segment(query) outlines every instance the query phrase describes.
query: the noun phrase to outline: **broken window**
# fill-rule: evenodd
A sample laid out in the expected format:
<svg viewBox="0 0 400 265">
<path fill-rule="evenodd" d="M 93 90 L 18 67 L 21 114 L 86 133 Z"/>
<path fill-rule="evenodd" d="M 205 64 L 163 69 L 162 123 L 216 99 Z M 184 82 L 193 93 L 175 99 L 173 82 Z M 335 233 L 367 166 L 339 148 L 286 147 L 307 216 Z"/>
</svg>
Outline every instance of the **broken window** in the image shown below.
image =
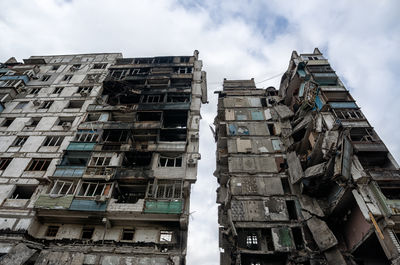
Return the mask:
<svg viewBox="0 0 400 265">
<path fill-rule="evenodd" d="M 42 118 L 32 118 L 31 121 L 26 124 L 25 127 L 28 130 L 33 130 L 37 126 L 41 119 Z"/>
<path fill-rule="evenodd" d="M 40 92 L 40 88 L 32 88 L 29 93 L 29 94 L 34 95 L 38 94 Z"/>
<path fill-rule="evenodd" d="M 154 59 L 154 63 L 157 64 L 162 64 L 173 63 L 173 57 L 155 57 Z"/>
<path fill-rule="evenodd" d="M 144 95 L 142 99 L 142 103 L 159 103 L 164 102 L 164 95 Z"/>
<path fill-rule="evenodd" d="M 135 69 L 131 69 L 130 75 L 145 75 L 149 73 L 150 72 L 150 68 L 133 68 Z"/>
<path fill-rule="evenodd" d="M 26 171 L 45 171 L 49 167 L 51 160 L 52 159 L 32 159 L 30 163 L 28 165 L 26 169 Z"/>
<path fill-rule="evenodd" d="M 289 217 L 289 220 L 297 220 L 298 218 L 297 211 L 296 207 L 295 202 L 294 200 L 286 200 L 286 205 Z"/>
<path fill-rule="evenodd" d="M 167 243 L 172 241 L 173 231 L 171 231 L 161 230 L 160 233 L 160 237 L 159 239 L 160 243 L 164 243 L 167 242 Z"/>
<path fill-rule="evenodd" d="M 102 140 L 105 142 L 120 142 L 118 143 L 126 142 L 129 140 L 130 136 L 130 131 L 128 130 L 108 130 L 108 129 L 103 131 Z"/>
<path fill-rule="evenodd" d="M 37 187 L 36 185 L 17 185 L 13 193 L 10 198 L 11 199 L 30 199 L 34 193 Z"/>
<path fill-rule="evenodd" d="M 251 233 L 246 236 L 246 244 L 247 248 L 252 249 L 258 249 L 258 238 L 256 233 Z"/>
<path fill-rule="evenodd" d="M 162 112 L 137 112 L 137 121 L 159 121 L 161 120 Z"/>
<path fill-rule="evenodd" d="M 0 158 L 0 170 L 5 170 L 8 166 L 12 160 L 12 158 Z"/>
<path fill-rule="evenodd" d="M 166 128 L 186 128 L 187 124 L 188 113 L 185 111 L 180 111 L 165 111 L 163 117 L 163 127 Z"/>
<path fill-rule="evenodd" d="M 63 91 L 64 87 L 56 87 L 54 91 L 53 90 L 53 94 L 59 94 Z"/>
<path fill-rule="evenodd" d="M 104 156 L 97 157 L 93 156 L 91 159 L 90 165 L 93 166 L 107 166 L 109 165 L 111 161 L 111 157 L 102 157 Z"/>
<path fill-rule="evenodd" d="M 75 190 L 75 186 L 73 182 L 71 181 L 66 181 L 56 180 L 50 192 L 51 195 L 73 195 Z"/>
<path fill-rule="evenodd" d="M 174 67 L 174 72 L 178 74 L 185 74 L 192 73 L 192 67 L 176 67 L 175 69 Z"/>
<path fill-rule="evenodd" d="M 75 64 L 71 66 L 69 70 L 72 72 L 79 70 L 81 68 L 81 64 Z"/>
<path fill-rule="evenodd" d="M 133 241 L 134 237 L 134 234 L 135 230 L 131 228 L 123 228 L 122 236 L 121 240 L 128 241 Z"/>
<path fill-rule="evenodd" d="M 167 102 L 172 103 L 177 102 L 181 102 L 187 103 L 185 102 L 190 102 L 190 94 L 168 94 L 167 97 Z"/>
<path fill-rule="evenodd" d="M 292 227 L 292 232 L 295 245 L 297 250 L 300 250 L 304 248 L 303 236 L 302 235 L 301 227 Z"/>
<path fill-rule="evenodd" d="M 95 83 L 100 81 L 101 74 L 88 74 L 86 77 L 86 82 L 91 83 Z"/>
<path fill-rule="evenodd" d="M 39 108 L 40 109 L 49 109 L 53 103 L 53 101 L 44 101 Z"/>
<path fill-rule="evenodd" d="M 62 166 L 86 166 L 89 159 L 89 154 L 86 152 L 67 152 L 63 157 L 63 159 L 61 163 Z"/>
<path fill-rule="evenodd" d="M 98 63 L 93 65 L 93 69 L 105 69 L 107 65 L 106 63 Z"/>
<path fill-rule="evenodd" d="M 80 86 L 77 91 L 77 93 L 80 93 L 82 95 L 86 95 L 86 96 L 90 94 L 93 88 L 93 86 Z"/>
<path fill-rule="evenodd" d="M 75 118 L 73 117 L 59 117 L 58 123 L 57 124 L 58 126 L 71 127 L 73 122 Z"/>
<path fill-rule="evenodd" d="M 20 102 L 16 105 L 15 109 L 22 109 L 29 103 L 27 102 Z"/>
<path fill-rule="evenodd" d="M 182 156 L 171 157 L 163 156 L 160 155 L 159 160 L 158 167 L 181 167 L 182 165 Z"/>
<path fill-rule="evenodd" d="M 117 199 L 117 203 L 136 203 L 140 199 L 144 199 L 146 194 L 147 184 L 140 185 L 138 184 L 136 185 L 118 185 L 115 190 L 114 199 Z"/>
<path fill-rule="evenodd" d="M 62 142 L 64 139 L 64 137 L 62 136 L 47 136 L 45 141 L 43 145 L 44 146 L 60 146 Z"/>
<path fill-rule="evenodd" d="M 51 75 L 43 75 L 41 79 L 41 81 L 45 82 L 48 81 L 51 77 Z"/>
<path fill-rule="evenodd" d="M 289 185 L 288 177 L 282 177 L 281 180 L 282 185 L 284 193 L 285 194 L 291 194 L 290 183 Z"/>
<path fill-rule="evenodd" d="M 162 141 L 186 141 L 187 131 L 186 129 L 164 129 L 160 130 L 160 136 L 159 140 Z"/>
<path fill-rule="evenodd" d="M 188 56 L 181 56 L 180 59 L 180 63 L 189 63 L 190 59 L 190 57 Z"/>
<path fill-rule="evenodd" d="M 275 127 L 273 123 L 267 123 L 268 128 L 270 135 L 276 135 L 276 132 Z"/>
<path fill-rule="evenodd" d="M 379 183 L 379 187 L 383 195 L 389 200 L 399 200 L 400 198 L 400 192 L 399 194 L 400 185 L 396 183 L 392 184 L 387 183 Z"/>
<path fill-rule="evenodd" d="M 351 141 L 360 142 L 375 142 L 380 140 L 372 128 L 352 128 L 350 132 L 350 135 Z"/>
<path fill-rule="evenodd" d="M 152 157 L 152 153 L 148 152 L 125 152 L 125 154 L 123 162 L 123 166 L 128 167 L 146 167 L 150 165 L 151 163 Z"/>
<path fill-rule="evenodd" d="M 54 71 L 58 70 L 60 66 L 61 65 L 53 65 L 51 69 Z"/>
<path fill-rule="evenodd" d="M 272 232 L 270 228 L 267 228 L 262 230 L 262 234 L 266 241 L 267 245 L 267 249 L 270 251 L 275 251 L 274 243 L 273 241 Z"/>
<path fill-rule="evenodd" d="M 347 120 L 355 120 L 366 119 L 360 110 L 346 110 L 332 109 L 335 115 L 338 119 Z"/>
<path fill-rule="evenodd" d="M 94 233 L 94 227 L 83 227 L 81 235 L 81 239 L 85 239 L 88 240 L 92 239 L 92 237 Z"/>
<path fill-rule="evenodd" d="M 108 196 L 110 193 L 112 185 L 111 183 L 90 182 L 83 182 L 80 186 L 79 192 L 78 192 L 77 196 L 87 197 L 102 196 Z"/>
<path fill-rule="evenodd" d="M 49 237 L 56 237 L 57 234 L 59 230 L 60 226 L 48 226 L 46 233 L 45 237 L 46 236 Z"/>
<path fill-rule="evenodd" d="M 14 147 L 19 147 L 23 146 L 26 141 L 27 141 L 28 137 L 29 136 L 20 136 L 18 137 L 17 137 L 14 141 L 11 146 Z"/>
<path fill-rule="evenodd" d="M 183 78 L 178 79 L 174 78 L 171 79 L 170 87 L 173 88 L 181 89 L 190 88 L 191 86 L 191 79 Z"/>
<path fill-rule="evenodd" d="M 13 118 L 8 118 L 4 119 L 4 120 L 1 126 L 5 127 L 9 127 L 15 119 Z"/>
<path fill-rule="evenodd" d="M 64 81 L 65 81 L 69 82 L 72 78 L 73 75 L 64 75 L 63 79 L 61 80 Z"/>
<path fill-rule="evenodd" d="M 178 199 L 182 198 L 182 181 L 180 180 L 163 180 L 157 179 L 153 181 L 155 182 L 149 184 L 147 192 L 147 198 L 164 199 Z"/>
<path fill-rule="evenodd" d="M 134 63 L 135 64 L 149 64 L 153 63 L 153 58 L 135 58 Z"/>
<path fill-rule="evenodd" d="M 111 76 L 116 79 L 121 79 L 125 77 L 127 75 L 128 75 L 130 70 L 128 69 L 116 69 L 111 71 Z"/>
<path fill-rule="evenodd" d="M 79 109 L 83 106 L 84 102 L 83 100 L 71 100 L 66 108 L 70 109 L 73 108 L 79 108 Z"/>
<path fill-rule="evenodd" d="M 75 136 L 75 137 L 74 141 L 81 142 L 96 142 L 98 138 L 98 132 L 95 130 L 79 130 Z"/>
</svg>

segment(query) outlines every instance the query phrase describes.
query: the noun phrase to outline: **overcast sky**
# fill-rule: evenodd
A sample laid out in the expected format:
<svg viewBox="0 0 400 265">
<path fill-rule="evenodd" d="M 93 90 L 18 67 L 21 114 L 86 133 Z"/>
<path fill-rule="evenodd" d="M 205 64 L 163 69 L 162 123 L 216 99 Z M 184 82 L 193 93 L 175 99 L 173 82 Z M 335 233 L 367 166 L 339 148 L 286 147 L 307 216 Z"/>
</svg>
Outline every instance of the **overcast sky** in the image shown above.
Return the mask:
<svg viewBox="0 0 400 265">
<path fill-rule="evenodd" d="M 191 207 L 191 217 L 187 265 L 217 265 L 219 258 L 217 223 L 217 207 L 215 203 L 215 192 L 217 185 L 213 172 L 215 168 L 215 145 L 208 125 L 212 124 L 216 111 L 216 98 L 213 92 L 221 89 L 222 79 L 248 79 L 254 77 L 259 87 L 274 86 L 278 88 L 280 77 L 263 82 L 263 80 L 282 74 L 286 69 L 293 49 L 301 53 L 311 52 L 318 46 L 328 59 L 367 117 L 396 159 L 400 161 L 400 90 L 398 86 L 400 79 L 400 1 L 375 0 L 351 1 L 342 0 L 328 1 L 217 1 L 206 0 L 190 1 L 156 0 L 148 1 L 90 0 L 68 1 L 32 0 L 1 1 L 0 20 L 0 62 L 14 56 L 19 60 L 35 55 L 106 52 L 122 52 L 125 57 L 172 55 L 192 55 L 195 49 L 199 49 L 208 80 L 209 104 L 202 107 L 202 118 L 200 140 L 202 159 L 199 165 L 198 181 L 193 187 Z"/>
</svg>

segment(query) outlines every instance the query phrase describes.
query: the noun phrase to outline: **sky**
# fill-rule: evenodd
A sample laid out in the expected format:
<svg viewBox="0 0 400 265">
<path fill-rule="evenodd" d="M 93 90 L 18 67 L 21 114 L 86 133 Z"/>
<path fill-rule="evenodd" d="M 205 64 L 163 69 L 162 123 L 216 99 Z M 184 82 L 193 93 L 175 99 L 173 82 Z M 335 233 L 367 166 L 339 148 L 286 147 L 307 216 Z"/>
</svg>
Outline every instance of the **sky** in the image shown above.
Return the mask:
<svg viewBox="0 0 400 265">
<path fill-rule="evenodd" d="M 0 13 L 0 62 L 14 55 L 19 61 L 32 55 L 108 52 L 121 52 L 126 57 L 160 56 L 167 55 L 192 55 L 195 49 L 199 50 L 204 69 L 207 73 L 209 104 L 202 106 L 202 117 L 200 137 L 200 150 L 202 158 L 199 164 L 198 182 L 192 188 L 191 208 L 187 264 L 206 265 L 219 264 L 217 206 L 215 202 L 217 183 L 213 173 L 215 169 L 215 144 L 209 127 L 214 121 L 217 99 L 214 91 L 222 90 L 222 79 L 246 79 L 255 78 L 258 88 L 274 86 L 278 89 L 281 76 L 287 67 L 293 50 L 303 53 L 310 53 L 317 46 L 329 61 L 370 122 L 396 159 L 400 162 L 400 106 L 398 102 L 400 77 L 400 1 L 377 0 L 349 1 L 345 0 L 325 1 L 311 0 L 293 1 L 271 0 L 267 1 L 159 0 L 146 1 L 98 0 L 94 1 L 84 0 L 17 0 L 11 1 L 0 0 L 3 4 Z"/>
</svg>

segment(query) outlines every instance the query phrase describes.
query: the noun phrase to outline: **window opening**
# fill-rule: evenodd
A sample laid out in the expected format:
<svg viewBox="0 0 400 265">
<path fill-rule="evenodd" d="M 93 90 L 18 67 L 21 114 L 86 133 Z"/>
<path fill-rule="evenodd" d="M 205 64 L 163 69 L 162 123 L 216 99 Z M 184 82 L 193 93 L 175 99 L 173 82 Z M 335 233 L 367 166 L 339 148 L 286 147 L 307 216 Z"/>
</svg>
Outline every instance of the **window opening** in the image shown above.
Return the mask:
<svg viewBox="0 0 400 265">
<path fill-rule="evenodd" d="M 30 199 L 34 193 L 37 187 L 38 186 L 32 185 L 17 185 L 13 193 L 10 198 L 11 199 Z"/>
<path fill-rule="evenodd" d="M 134 231 L 136 230 L 132 229 L 124 228 L 123 231 L 122 236 L 122 240 L 131 241 L 133 241 L 134 237 Z"/>
<path fill-rule="evenodd" d="M 92 227 L 84 227 L 82 230 L 81 239 L 85 239 L 89 240 L 93 238 L 92 237 L 94 233 L 94 228 Z"/>
<path fill-rule="evenodd" d="M 161 230 L 160 233 L 160 240 L 161 244 L 163 242 L 170 242 L 172 241 L 173 231 L 169 231 Z"/>
<path fill-rule="evenodd" d="M 295 201 L 293 200 L 288 200 L 286 201 L 286 205 L 288 212 L 289 216 L 289 220 L 296 220 L 298 219 L 296 205 L 295 206 Z"/>
<path fill-rule="evenodd" d="M 44 101 L 42 105 L 41 104 L 40 109 L 49 109 L 53 103 L 53 101 Z"/>
<path fill-rule="evenodd" d="M 0 158 L 0 170 L 5 170 L 11 162 L 12 160 L 12 158 Z"/>
<path fill-rule="evenodd" d="M 160 155 L 158 166 L 161 167 L 181 167 L 182 165 L 182 156 L 173 157 L 161 156 Z"/>
<path fill-rule="evenodd" d="M 41 81 L 45 82 L 49 80 L 51 76 L 49 75 L 43 75 Z"/>
<path fill-rule="evenodd" d="M 40 92 L 40 88 L 32 88 L 29 93 L 29 94 L 34 95 L 38 94 Z"/>
<path fill-rule="evenodd" d="M 73 194 L 75 190 L 75 186 L 73 182 L 71 181 L 66 181 L 56 180 L 50 192 L 51 195 L 73 195 Z"/>
<path fill-rule="evenodd" d="M 6 118 L 3 123 L 2 126 L 5 127 L 9 127 L 15 119 L 13 118 Z"/>
<path fill-rule="evenodd" d="M 26 167 L 26 171 L 43 171 L 47 170 L 48 166 L 50 165 L 51 159 L 32 159 L 27 168 Z"/>
<path fill-rule="evenodd" d="M 11 146 L 14 147 L 19 147 L 23 146 L 26 141 L 27 141 L 28 137 L 29 136 L 20 136 L 16 138 Z"/>
<path fill-rule="evenodd" d="M 68 82 L 72 79 L 72 75 L 65 75 L 62 80 L 63 81 L 68 81 Z"/>
<path fill-rule="evenodd" d="M 44 146 L 60 146 L 62 142 L 64 139 L 64 137 L 62 136 L 48 136 L 45 141 L 43 145 Z"/>
<path fill-rule="evenodd" d="M 56 87 L 53 93 L 54 94 L 59 94 L 63 91 L 64 87 Z"/>
<path fill-rule="evenodd" d="M 49 237 L 56 237 L 57 234 L 59 230 L 59 226 L 48 226 L 46 233 L 46 236 Z"/>
</svg>

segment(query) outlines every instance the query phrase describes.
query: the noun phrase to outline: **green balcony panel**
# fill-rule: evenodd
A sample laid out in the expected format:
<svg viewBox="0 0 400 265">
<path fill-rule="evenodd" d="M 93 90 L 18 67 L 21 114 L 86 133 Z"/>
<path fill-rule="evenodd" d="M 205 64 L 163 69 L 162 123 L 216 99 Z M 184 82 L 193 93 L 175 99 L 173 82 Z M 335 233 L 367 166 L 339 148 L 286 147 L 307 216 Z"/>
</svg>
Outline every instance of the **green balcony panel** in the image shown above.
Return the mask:
<svg viewBox="0 0 400 265">
<path fill-rule="evenodd" d="M 40 195 L 38 199 L 36 201 L 34 205 L 35 208 L 52 209 L 68 209 L 72 203 L 73 197 L 72 195 L 68 195 L 60 197 L 53 197 L 50 195 Z"/>
<path fill-rule="evenodd" d="M 93 149 L 96 144 L 97 143 L 87 143 L 75 142 L 71 142 L 67 148 L 66 150 L 71 151 L 89 151 L 93 150 Z"/>
<path fill-rule="evenodd" d="M 147 213 L 155 213 L 174 214 L 178 214 L 182 213 L 183 201 L 184 200 L 176 200 L 174 201 L 146 201 L 145 204 L 144 212 Z"/>
<path fill-rule="evenodd" d="M 105 212 L 107 207 L 107 202 L 100 202 L 93 200 L 78 199 L 74 199 L 71 204 L 69 208 L 69 210 L 80 211 L 98 211 Z"/>
</svg>

